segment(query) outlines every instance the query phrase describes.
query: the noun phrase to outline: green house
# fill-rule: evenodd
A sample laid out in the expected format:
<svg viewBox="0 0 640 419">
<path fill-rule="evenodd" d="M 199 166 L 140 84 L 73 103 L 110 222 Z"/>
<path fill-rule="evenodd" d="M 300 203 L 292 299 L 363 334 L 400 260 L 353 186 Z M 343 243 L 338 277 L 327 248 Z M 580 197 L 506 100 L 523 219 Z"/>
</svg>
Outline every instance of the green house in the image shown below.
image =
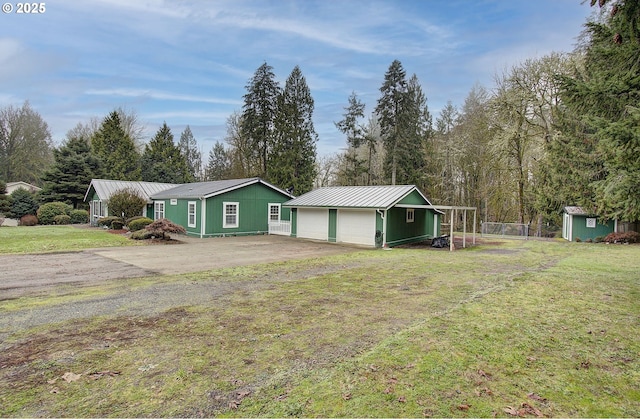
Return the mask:
<svg viewBox="0 0 640 419">
<path fill-rule="evenodd" d="M 352 186 L 320 188 L 284 203 L 284 208 L 291 208 L 291 236 L 295 237 L 380 247 L 385 246 L 393 247 L 402 244 L 421 241 L 437 236 L 440 229 L 441 217 L 443 213 L 433 208 L 428 199 L 413 185 L 402 185 L 398 186 Z"/>
<path fill-rule="evenodd" d="M 176 184 L 135 181 L 125 181 L 101 179 L 93 179 L 90 184 L 85 194 L 84 201 L 89 203 L 90 223 L 96 225 L 99 218 L 106 217 L 112 215 L 117 216 L 121 214 L 109 214 L 108 201 L 113 193 L 126 189 L 131 189 L 135 191 L 147 201 L 147 204 L 140 215 L 153 218 L 153 202 L 150 198 L 151 195 L 177 186 Z"/>
<path fill-rule="evenodd" d="M 591 240 L 608 235 L 610 233 L 617 231 L 617 221 L 611 220 L 605 223 L 595 215 L 590 213 L 582 208 L 577 206 L 566 206 L 563 211 L 563 220 L 562 237 L 569 241 L 580 241 Z"/>
<path fill-rule="evenodd" d="M 201 237 L 210 237 L 261 234 L 269 233 L 276 234 L 288 234 L 288 225 L 290 210 L 281 205 L 293 197 L 289 193 L 259 178 L 229 180 L 191 183 L 179 185 L 154 194 L 150 197 L 153 202 L 153 219 L 165 218 L 184 227 L 189 235 Z"/>
</svg>

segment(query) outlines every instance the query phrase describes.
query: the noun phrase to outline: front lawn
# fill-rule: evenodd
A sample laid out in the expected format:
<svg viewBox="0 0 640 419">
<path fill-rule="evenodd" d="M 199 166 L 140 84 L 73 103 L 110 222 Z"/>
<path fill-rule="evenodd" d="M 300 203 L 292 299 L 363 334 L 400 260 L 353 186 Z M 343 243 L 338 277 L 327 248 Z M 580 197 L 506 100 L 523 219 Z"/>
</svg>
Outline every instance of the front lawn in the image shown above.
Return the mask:
<svg viewBox="0 0 640 419">
<path fill-rule="evenodd" d="M 0 254 L 42 253 L 80 250 L 90 248 L 122 246 L 140 244 L 120 235 L 110 234 L 102 229 L 81 228 L 70 226 L 36 226 L 32 227 L 0 227 Z"/>
<path fill-rule="evenodd" d="M 62 301 L 44 296 L 25 298 L 25 316 L 36 304 L 40 307 L 86 307 L 92 297 L 103 303 L 129 301 L 120 310 L 152 304 L 149 296 L 172 298 L 173 307 L 154 314 L 93 315 L 88 318 L 42 326 L 10 335 L 0 345 L 0 416 L 80 416 L 381 417 L 640 417 L 640 246 L 528 241 L 514 241 L 453 252 L 417 249 L 372 250 L 331 257 L 116 282 L 76 289 Z"/>
</svg>

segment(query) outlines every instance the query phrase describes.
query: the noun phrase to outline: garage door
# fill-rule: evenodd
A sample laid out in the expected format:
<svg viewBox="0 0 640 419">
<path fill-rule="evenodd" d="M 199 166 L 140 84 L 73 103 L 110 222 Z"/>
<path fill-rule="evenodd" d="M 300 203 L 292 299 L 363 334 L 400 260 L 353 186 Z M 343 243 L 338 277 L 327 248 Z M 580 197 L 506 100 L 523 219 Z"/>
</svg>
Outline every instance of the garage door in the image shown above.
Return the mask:
<svg viewBox="0 0 640 419">
<path fill-rule="evenodd" d="M 375 211 L 370 210 L 366 211 L 356 210 L 338 210 L 337 221 L 337 241 L 374 246 L 375 242 L 376 220 Z"/>
<path fill-rule="evenodd" d="M 317 209 L 299 208 L 297 212 L 297 237 L 324 240 L 328 240 L 328 209 Z"/>
</svg>

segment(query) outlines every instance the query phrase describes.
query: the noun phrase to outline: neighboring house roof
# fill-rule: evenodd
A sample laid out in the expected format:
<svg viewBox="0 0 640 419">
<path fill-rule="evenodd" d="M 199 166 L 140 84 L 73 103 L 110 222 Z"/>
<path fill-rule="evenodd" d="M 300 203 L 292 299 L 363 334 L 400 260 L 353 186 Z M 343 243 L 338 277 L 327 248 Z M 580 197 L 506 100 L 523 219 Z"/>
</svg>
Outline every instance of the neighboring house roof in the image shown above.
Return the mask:
<svg viewBox="0 0 640 419">
<path fill-rule="evenodd" d="M 285 203 L 283 205 L 287 207 L 320 207 L 343 208 L 359 208 L 388 209 L 392 207 L 401 200 L 415 190 L 419 193 L 430 206 L 431 204 L 427 198 L 419 191 L 415 185 L 388 185 L 384 186 L 354 186 L 324 187 L 311 191 Z"/>
<path fill-rule="evenodd" d="M 563 208 L 565 212 L 570 215 L 582 215 L 586 216 L 593 215 L 593 214 L 585 210 L 581 207 L 577 206 L 567 206 Z"/>
<path fill-rule="evenodd" d="M 88 199 L 90 190 L 93 188 L 101 200 L 108 201 L 113 193 L 126 188 L 130 188 L 135 190 L 143 196 L 148 202 L 152 202 L 150 198 L 152 195 L 167 189 L 175 187 L 177 184 L 134 181 L 125 181 L 98 179 L 93 179 L 85 195 L 84 200 Z"/>
<path fill-rule="evenodd" d="M 205 199 L 240 188 L 253 184 L 259 183 L 287 196 L 292 198 L 293 196 L 287 192 L 257 177 L 252 178 L 224 180 L 203 182 L 199 182 L 176 185 L 172 188 L 161 191 L 151 195 L 151 199 L 186 199 L 190 198 L 197 199 L 201 198 Z"/>
<path fill-rule="evenodd" d="M 6 185 L 7 193 L 10 194 L 14 191 L 21 188 L 31 192 L 36 192 L 41 190 L 43 189 L 35 185 L 22 181 L 18 181 L 16 182 L 10 182 L 6 183 Z"/>
</svg>

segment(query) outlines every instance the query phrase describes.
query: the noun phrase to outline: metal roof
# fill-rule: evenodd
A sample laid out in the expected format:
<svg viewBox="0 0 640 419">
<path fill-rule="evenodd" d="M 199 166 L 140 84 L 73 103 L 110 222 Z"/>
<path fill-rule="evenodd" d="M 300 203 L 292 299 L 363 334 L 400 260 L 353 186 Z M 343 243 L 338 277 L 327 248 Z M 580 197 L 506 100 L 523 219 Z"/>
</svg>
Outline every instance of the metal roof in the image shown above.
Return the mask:
<svg viewBox="0 0 640 419">
<path fill-rule="evenodd" d="M 85 195 L 85 201 L 87 200 L 89 192 L 93 186 L 100 200 L 108 201 L 113 193 L 126 188 L 130 188 L 136 191 L 148 201 L 146 202 L 152 202 L 150 198 L 152 195 L 176 186 L 176 184 L 135 181 L 105 180 L 107 179 L 93 179 Z"/>
<path fill-rule="evenodd" d="M 578 206 L 567 206 L 563 208 L 565 212 L 570 215 L 584 215 L 588 216 L 593 214 L 589 212 Z"/>
<path fill-rule="evenodd" d="M 198 182 L 179 185 L 172 188 L 164 190 L 152 195 L 152 199 L 190 198 L 207 198 L 255 183 L 261 183 L 287 196 L 292 197 L 289 193 L 256 177 L 256 178 L 235 179 L 203 182 Z"/>
<path fill-rule="evenodd" d="M 364 208 L 387 209 L 391 207 L 414 190 L 418 190 L 415 185 L 388 185 L 384 186 L 353 186 L 325 187 L 314 190 L 300 196 L 283 204 L 285 207 L 299 207 Z M 421 194 L 425 200 L 430 205 L 429 201 Z"/>
</svg>

